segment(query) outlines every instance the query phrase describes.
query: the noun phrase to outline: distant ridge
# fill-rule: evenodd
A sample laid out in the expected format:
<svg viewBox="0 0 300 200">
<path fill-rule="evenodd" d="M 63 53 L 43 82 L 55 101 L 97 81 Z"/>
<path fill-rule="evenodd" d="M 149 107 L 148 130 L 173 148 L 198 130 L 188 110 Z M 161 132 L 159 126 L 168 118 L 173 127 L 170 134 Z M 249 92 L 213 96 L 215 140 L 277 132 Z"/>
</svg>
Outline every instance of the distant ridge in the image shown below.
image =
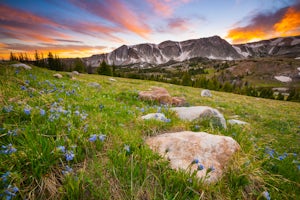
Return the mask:
<svg viewBox="0 0 300 200">
<path fill-rule="evenodd" d="M 141 64 L 141 66 L 146 63 L 148 64 L 157 65 L 166 63 L 172 60 L 181 62 L 193 58 L 199 57 L 222 60 L 234 60 L 252 57 L 282 56 L 291 57 L 300 57 L 300 36 L 277 38 L 255 42 L 242 44 L 232 45 L 218 36 L 213 36 L 211 37 L 188 40 L 179 42 L 173 41 L 165 41 L 159 44 L 146 43 L 128 46 L 129 45 L 123 45 L 109 53 L 94 55 L 90 57 L 84 58 L 84 60 L 88 66 L 97 67 L 102 61 L 119 66 L 131 65 L 136 64 Z"/>
</svg>

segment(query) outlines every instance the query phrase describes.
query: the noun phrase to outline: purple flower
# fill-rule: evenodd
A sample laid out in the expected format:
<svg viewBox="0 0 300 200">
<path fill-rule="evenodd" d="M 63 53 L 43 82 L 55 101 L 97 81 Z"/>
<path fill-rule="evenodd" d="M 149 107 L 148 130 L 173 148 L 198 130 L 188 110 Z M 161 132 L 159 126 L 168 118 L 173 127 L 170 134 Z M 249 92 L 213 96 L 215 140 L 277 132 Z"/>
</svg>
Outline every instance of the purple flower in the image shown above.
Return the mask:
<svg viewBox="0 0 300 200">
<path fill-rule="evenodd" d="M 10 173 L 10 171 L 8 171 L 1 176 L 2 182 L 6 182 L 8 177 L 9 177 Z"/>
<path fill-rule="evenodd" d="M 264 191 L 262 194 L 267 200 L 271 200 L 271 199 L 270 195 L 268 191 Z"/>
<path fill-rule="evenodd" d="M 8 185 L 7 189 L 5 191 L 6 196 L 6 200 L 8 200 L 13 199 L 11 198 L 17 195 L 15 194 L 19 191 L 18 187 L 14 186 L 13 188 L 12 185 Z"/>
<path fill-rule="evenodd" d="M 69 174 L 73 172 L 73 169 L 67 165 L 66 164 L 65 170 L 62 170 L 62 173 L 65 175 Z"/>
<path fill-rule="evenodd" d="M 106 138 L 106 135 L 101 134 L 100 136 L 99 134 L 99 140 L 103 142 Z"/>
<path fill-rule="evenodd" d="M 80 113 L 77 109 L 74 113 L 74 114 L 78 116 Z"/>
<path fill-rule="evenodd" d="M 40 109 L 40 115 L 43 116 L 44 116 L 46 112 L 45 111 L 44 109 Z"/>
<path fill-rule="evenodd" d="M 102 105 L 101 103 L 99 106 L 100 111 L 102 111 L 104 107 L 103 103 Z"/>
<path fill-rule="evenodd" d="M 2 149 L 4 150 L 1 150 L 1 153 L 6 154 L 11 154 L 16 152 L 17 150 L 17 149 L 13 147 L 11 143 L 10 144 L 6 145 L 8 146 L 2 145 Z"/>
<path fill-rule="evenodd" d="M 67 152 L 66 151 L 65 146 L 58 146 L 57 149 L 63 153 Z"/>
<path fill-rule="evenodd" d="M 94 134 L 90 136 L 89 141 L 91 142 L 95 142 L 97 138 L 97 136 L 98 135 Z"/>
<path fill-rule="evenodd" d="M 199 162 L 199 160 L 195 158 L 192 162 L 192 164 L 198 164 Z"/>
<path fill-rule="evenodd" d="M 201 164 L 199 164 L 197 170 L 198 170 L 200 171 L 204 169 L 204 166 Z"/>
<path fill-rule="evenodd" d="M 74 151 L 69 151 L 66 153 L 65 154 L 66 161 L 70 161 L 74 159 L 75 155 L 73 152 Z"/>
<path fill-rule="evenodd" d="M 27 89 L 26 86 L 21 86 L 21 90 L 26 90 Z"/>
<path fill-rule="evenodd" d="M 30 115 L 31 111 L 31 109 L 29 108 L 24 108 L 24 112 L 26 115 Z"/>
</svg>

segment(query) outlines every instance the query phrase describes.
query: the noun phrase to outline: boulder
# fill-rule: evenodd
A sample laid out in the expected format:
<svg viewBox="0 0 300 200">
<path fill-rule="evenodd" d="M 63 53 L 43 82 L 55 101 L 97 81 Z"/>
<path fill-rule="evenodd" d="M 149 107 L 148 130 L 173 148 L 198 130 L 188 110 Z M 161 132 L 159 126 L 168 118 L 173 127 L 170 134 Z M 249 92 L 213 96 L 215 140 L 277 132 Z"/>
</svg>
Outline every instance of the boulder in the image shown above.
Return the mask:
<svg viewBox="0 0 300 200">
<path fill-rule="evenodd" d="M 228 123 L 232 125 L 246 125 L 249 123 L 239 120 L 235 119 L 234 119 L 227 120 Z"/>
<path fill-rule="evenodd" d="M 170 121 L 169 120 L 168 117 L 167 119 L 163 113 L 150 113 L 141 117 L 143 118 L 141 119 L 148 120 L 152 119 L 161 121 L 166 122 Z"/>
<path fill-rule="evenodd" d="M 186 102 L 185 98 L 181 97 L 172 97 L 172 99 L 170 100 L 172 100 L 171 104 L 177 106 L 183 106 L 187 103 Z"/>
<path fill-rule="evenodd" d="M 18 63 L 16 64 L 12 64 L 11 66 L 19 68 L 20 67 L 25 69 L 26 70 L 30 70 L 33 68 L 31 67 L 30 66 L 23 63 Z"/>
<path fill-rule="evenodd" d="M 175 107 L 170 109 L 174 111 L 175 111 L 180 119 L 185 120 L 192 121 L 196 119 L 205 119 L 209 118 L 216 119 L 217 125 L 222 127 L 224 128 L 228 127 L 226 125 L 226 121 L 223 115 L 216 109 L 206 106 L 194 106 L 192 107 Z"/>
<path fill-rule="evenodd" d="M 170 165 L 172 169 L 180 170 L 184 170 L 191 173 L 197 171 L 196 175 L 206 183 L 216 182 L 222 175 L 229 161 L 232 157 L 234 153 L 240 149 L 239 144 L 235 140 L 230 137 L 210 134 L 204 132 L 200 132 L 182 131 L 184 132 L 167 133 L 146 139 L 146 144 L 154 151 L 158 153 L 163 157 L 170 161 Z"/>
<path fill-rule="evenodd" d="M 116 79 L 112 78 L 109 78 L 109 81 L 114 82 L 116 82 Z"/>
<path fill-rule="evenodd" d="M 61 74 L 57 73 L 52 75 L 54 76 L 53 77 L 60 79 L 63 77 Z"/>
<path fill-rule="evenodd" d="M 144 100 L 157 101 L 162 104 L 170 104 L 180 106 L 185 104 L 185 99 L 182 97 L 172 97 L 166 89 L 161 87 L 152 87 L 147 91 L 140 91 L 139 94 L 139 99 Z"/>
<path fill-rule="evenodd" d="M 210 91 L 211 90 L 204 89 L 206 90 L 202 90 L 201 92 L 201 96 L 204 97 L 212 97 L 212 95 Z"/>
<path fill-rule="evenodd" d="M 98 83 L 94 82 L 90 82 L 89 84 L 88 82 L 88 86 L 97 88 L 101 88 L 101 85 Z"/>
<path fill-rule="evenodd" d="M 81 74 L 77 71 L 72 71 L 72 74 L 78 76 Z"/>
</svg>

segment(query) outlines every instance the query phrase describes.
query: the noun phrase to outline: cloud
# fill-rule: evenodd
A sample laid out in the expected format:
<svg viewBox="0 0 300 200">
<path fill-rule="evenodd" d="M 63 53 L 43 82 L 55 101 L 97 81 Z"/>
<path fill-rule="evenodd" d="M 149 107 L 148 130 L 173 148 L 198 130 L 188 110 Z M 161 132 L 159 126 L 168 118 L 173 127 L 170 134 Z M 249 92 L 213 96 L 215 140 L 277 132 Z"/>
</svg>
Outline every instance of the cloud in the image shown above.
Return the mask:
<svg viewBox="0 0 300 200">
<path fill-rule="evenodd" d="M 173 13 L 175 8 L 180 5 L 184 3 L 187 3 L 191 1 L 192 0 L 147 0 L 147 1 L 158 15 L 165 17 L 171 17 Z"/>
<path fill-rule="evenodd" d="M 298 0 L 298 3 L 291 6 L 280 9 L 274 12 L 265 14 L 263 13 L 259 13 L 255 15 L 250 19 L 250 23 L 247 24 L 249 25 L 236 27 L 230 30 L 225 38 L 231 39 L 233 43 L 242 43 L 256 40 L 267 39 L 275 37 L 286 36 L 292 36 L 300 34 L 300 4 Z"/>
<path fill-rule="evenodd" d="M 83 9 L 88 12 L 101 18 L 107 20 L 107 21 L 136 34 L 146 39 L 151 32 L 151 28 L 148 25 L 141 21 L 139 17 L 136 13 L 129 9 L 129 7 L 119 0 L 111 0 L 97 1 L 93 0 L 89 1 L 78 0 L 80 1 L 71 0 L 71 2 L 79 8 Z"/>
<path fill-rule="evenodd" d="M 181 31 L 185 31 L 189 30 L 190 27 L 188 26 L 190 25 L 188 20 L 183 18 L 174 18 L 170 20 L 168 24 L 168 28 L 174 30 Z"/>
<path fill-rule="evenodd" d="M 69 40 L 59 39 L 55 39 L 56 41 L 61 42 L 74 43 L 84 43 L 82 41 L 74 40 Z"/>
</svg>

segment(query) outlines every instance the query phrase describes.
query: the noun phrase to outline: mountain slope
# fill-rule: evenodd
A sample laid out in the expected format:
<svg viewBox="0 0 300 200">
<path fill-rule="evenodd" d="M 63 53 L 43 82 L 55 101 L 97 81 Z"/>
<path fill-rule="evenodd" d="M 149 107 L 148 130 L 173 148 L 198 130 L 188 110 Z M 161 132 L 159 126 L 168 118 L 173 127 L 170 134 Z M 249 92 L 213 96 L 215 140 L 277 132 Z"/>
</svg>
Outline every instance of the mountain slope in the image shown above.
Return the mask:
<svg viewBox="0 0 300 200">
<path fill-rule="evenodd" d="M 179 61 L 183 61 L 191 58 L 198 57 L 204 57 L 213 59 L 232 60 L 237 59 L 241 59 L 242 57 L 229 43 L 218 36 L 212 36 L 214 37 L 203 38 L 179 42 L 169 41 L 165 41 L 159 44 L 152 44 L 148 43 L 135 45 L 131 46 L 124 45 L 107 54 L 95 55 L 85 59 L 87 64 L 95 67 L 99 66 L 100 62 L 105 61 L 109 64 L 122 65 L 126 65 L 138 63 L 147 63 L 156 65 L 165 63 L 171 60 Z"/>
</svg>

